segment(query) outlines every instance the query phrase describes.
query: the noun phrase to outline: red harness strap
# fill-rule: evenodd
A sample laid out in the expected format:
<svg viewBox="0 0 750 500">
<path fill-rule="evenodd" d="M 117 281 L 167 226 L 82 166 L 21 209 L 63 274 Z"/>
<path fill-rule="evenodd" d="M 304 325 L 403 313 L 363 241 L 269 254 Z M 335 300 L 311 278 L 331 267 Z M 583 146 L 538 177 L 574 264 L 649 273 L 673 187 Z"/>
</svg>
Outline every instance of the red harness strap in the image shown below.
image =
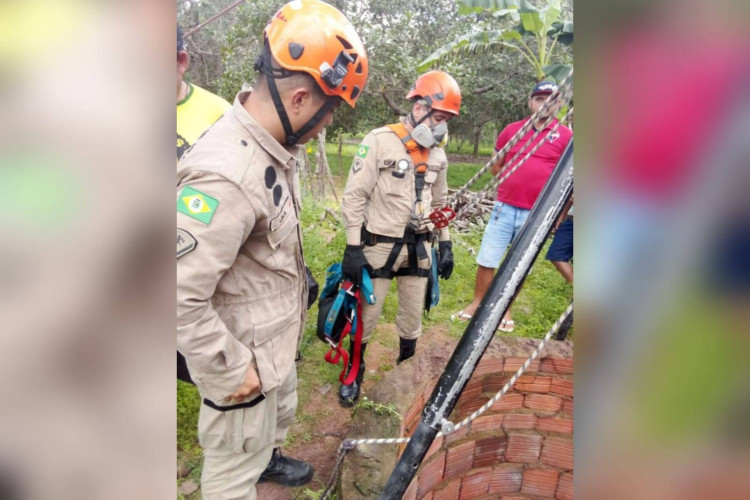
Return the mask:
<svg viewBox="0 0 750 500">
<path fill-rule="evenodd" d="M 362 310 L 362 300 L 359 289 L 354 294 L 357 303 L 355 317 L 351 320 L 347 321 L 337 346 L 330 349 L 325 355 L 325 359 L 328 363 L 336 365 L 343 358 L 343 367 L 339 377 L 340 382 L 344 385 L 349 385 L 353 383 L 358 373 L 361 360 L 361 348 L 363 331 Z M 354 345 L 353 357 L 351 367 L 347 375 L 346 372 L 349 362 L 349 356 L 347 350 L 342 347 L 345 338 L 351 334 L 352 321 L 356 321 L 356 329 L 353 341 Z"/>
</svg>

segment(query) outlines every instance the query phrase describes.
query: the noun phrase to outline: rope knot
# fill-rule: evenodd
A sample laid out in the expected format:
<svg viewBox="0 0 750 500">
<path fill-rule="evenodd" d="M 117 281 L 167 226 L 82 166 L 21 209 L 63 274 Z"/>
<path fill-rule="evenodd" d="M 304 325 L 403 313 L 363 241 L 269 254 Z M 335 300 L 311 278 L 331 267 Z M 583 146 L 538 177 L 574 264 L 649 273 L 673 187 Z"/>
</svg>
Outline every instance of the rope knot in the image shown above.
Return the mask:
<svg viewBox="0 0 750 500">
<path fill-rule="evenodd" d="M 455 425 L 450 421 L 444 418 L 442 418 L 440 424 L 441 422 L 441 431 L 442 429 L 444 435 L 453 432 L 455 429 Z"/>
</svg>

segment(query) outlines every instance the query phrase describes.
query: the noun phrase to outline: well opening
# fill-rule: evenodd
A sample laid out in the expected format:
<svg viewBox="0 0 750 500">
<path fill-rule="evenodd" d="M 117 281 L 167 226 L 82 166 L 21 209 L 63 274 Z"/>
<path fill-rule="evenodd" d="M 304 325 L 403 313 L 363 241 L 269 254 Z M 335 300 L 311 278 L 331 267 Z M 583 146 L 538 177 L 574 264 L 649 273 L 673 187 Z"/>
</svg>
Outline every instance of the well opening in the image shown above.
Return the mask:
<svg viewBox="0 0 750 500">
<path fill-rule="evenodd" d="M 573 367 L 572 344 L 552 341 L 546 346 L 539 357 L 509 391 L 485 413 L 454 433 L 436 440 L 430 448 L 415 478 L 404 496 L 404 500 L 483 499 L 573 498 Z M 452 350 L 451 345 L 435 353 L 424 353 L 408 368 L 406 362 L 388 374 L 373 391 L 372 400 L 384 404 L 391 400 L 403 417 L 398 427 L 366 412 L 357 412 L 348 438 L 410 436 L 420 421 L 421 413 Z M 539 340 L 502 337 L 493 341 L 464 391 L 449 420 L 457 424 L 483 405 L 502 388 L 538 344 Z M 369 445 L 350 452 L 342 475 L 341 498 L 376 498 L 405 446 Z"/>
</svg>

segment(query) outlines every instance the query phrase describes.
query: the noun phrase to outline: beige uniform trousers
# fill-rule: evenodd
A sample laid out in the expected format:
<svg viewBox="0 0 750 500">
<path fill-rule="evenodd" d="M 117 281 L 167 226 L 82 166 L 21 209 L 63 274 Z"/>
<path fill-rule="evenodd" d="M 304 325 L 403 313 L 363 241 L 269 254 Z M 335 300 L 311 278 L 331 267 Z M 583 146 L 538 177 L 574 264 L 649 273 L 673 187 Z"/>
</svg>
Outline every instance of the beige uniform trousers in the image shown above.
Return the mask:
<svg viewBox="0 0 750 500">
<path fill-rule="evenodd" d="M 398 295 L 398 309 L 395 323 L 399 337 L 406 339 L 416 339 L 421 335 L 422 329 L 421 321 L 425 298 L 427 278 L 415 276 L 396 276 Z M 385 299 L 391 283 L 391 279 L 379 278 L 373 280 L 373 290 L 376 297 L 376 304 L 370 305 L 363 300 L 363 342 L 367 342 L 378 323 Z M 379 243 L 372 246 L 365 245 L 363 251 L 368 262 L 374 270 L 381 268 L 385 265 L 393 247 L 394 243 Z M 407 246 L 404 244 L 394 264 L 393 270 L 408 267 L 409 263 Z M 424 243 L 428 258 L 418 261 L 419 267 L 429 269 L 431 262 L 431 248 L 430 243 Z"/>
<path fill-rule="evenodd" d="M 296 368 L 290 374 L 279 387 L 265 394 L 265 399 L 255 406 L 248 408 L 219 412 L 202 403 L 199 418 L 199 440 L 204 452 L 204 460 L 201 481 L 201 492 L 203 500 L 256 500 L 255 485 L 271 459 L 273 448 L 282 446 L 285 441 L 287 432 L 293 421 L 297 405 L 297 379 Z"/>
</svg>

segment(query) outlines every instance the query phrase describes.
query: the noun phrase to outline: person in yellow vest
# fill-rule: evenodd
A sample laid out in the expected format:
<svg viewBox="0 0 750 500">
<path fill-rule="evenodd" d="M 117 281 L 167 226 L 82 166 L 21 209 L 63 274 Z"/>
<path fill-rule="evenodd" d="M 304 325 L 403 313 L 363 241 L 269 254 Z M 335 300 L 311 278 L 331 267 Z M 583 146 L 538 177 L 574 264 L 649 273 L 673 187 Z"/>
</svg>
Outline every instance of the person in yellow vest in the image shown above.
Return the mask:
<svg viewBox="0 0 750 500">
<path fill-rule="evenodd" d="M 177 142 L 176 149 L 178 162 L 183 154 L 212 124 L 216 122 L 231 105 L 222 98 L 184 80 L 184 76 L 189 68 L 190 60 L 189 55 L 185 49 L 182 29 L 177 25 Z M 177 356 L 177 378 L 187 383 L 194 384 L 183 356 L 178 351 Z"/>
<path fill-rule="evenodd" d="M 226 100 L 210 92 L 184 80 L 184 76 L 189 68 L 190 62 L 189 55 L 185 49 L 182 31 L 178 25 L 177 30 L 177 161 L 181 158 L 182 154 L 200 137 L 203 132 L 221 117 L 231 106 Z"/>
<path fill-rule="evenodd" d="M 342 271 L 345 279 L 361 284 L 363 269 L 367 269 L 372 279 L 376 302 L 371 305 L 363 301 L 363 333 L 361 351 L 362 359 L 355 382 L 340 387 L 339 403 L 347 408 L 358 400 L 365 368 L 364 355 L 368 340 L 376 327 L 391 280 L 396 277 L 399 296 L 399 307 L 395 323 L 400 339 L 398 364 L 413 356 L 422 328 L 421 319 L 431 262 L 431 247 L 436 232 L 439 240 L 438 275 L 447 280 L 453 271 L 452 245 L 447 227 L 438 230 L 430 223 L 429 214 L 444 205 L 447 193 L 447 157 L 440 144 L 447 139 L 447 122 L 459 114 L 461 95 L 458 83 L 443 71 L 431 71 L 419 77 L 406 97 L 413 102 L 410 114 L 395 124 L 372 130 L 364 139 L 358 149 L 352 164 L 342 201 L 342 211 L 347 243 L 342 262 Z"/>
<path fill-rule="evenodd" d="M 204 457 L 200 490 L 204 500 L 256 499 L 255 483 L 269 480 L 287 486 L 301 486 L 311 480 L 315 471 L 309 463 L 280 454 L 298 403 L 295 357 L 304 329 L 309 292 L 302 247 L 300 186 L 296 166 L 301 146 L 331 123 L 334 111 L 344 102 L 353 108 L 365 87 L 369 70 L 367 53 L 354 27 L 339 10 L 319 0 L 294 0 L 279 9 L 266 27 L 262 53 L 254 66 L 261 73 L 252 91 L 239 92 L 231 109 L 184 155 L 177 166 L 177 345 L 202 396 L 197 430 Z"/>
</svg>

